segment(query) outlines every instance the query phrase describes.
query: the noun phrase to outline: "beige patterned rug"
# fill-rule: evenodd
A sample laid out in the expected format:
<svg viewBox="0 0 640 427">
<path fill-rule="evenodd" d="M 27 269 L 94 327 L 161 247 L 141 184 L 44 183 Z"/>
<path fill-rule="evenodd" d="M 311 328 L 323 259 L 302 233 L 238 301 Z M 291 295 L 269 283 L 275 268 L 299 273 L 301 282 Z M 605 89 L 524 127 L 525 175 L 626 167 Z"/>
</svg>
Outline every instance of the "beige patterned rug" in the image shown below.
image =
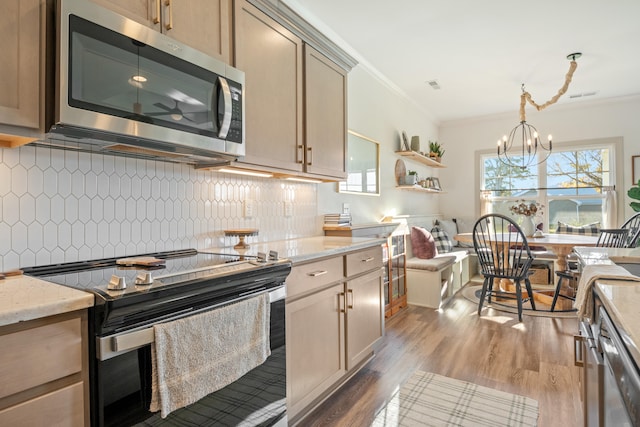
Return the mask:
<svg viewBox="0 0 640 427">
<path fill-rule="evenodd" d="M 371 426 L 376 427 L 423 426 L 458 426 L 489 427 L 536 426 L 538 417 L 538 401 L 529 398 L 426 372 L 416 371 L 409 379 L 391 398 L 378 414 Z"/>
</svg>

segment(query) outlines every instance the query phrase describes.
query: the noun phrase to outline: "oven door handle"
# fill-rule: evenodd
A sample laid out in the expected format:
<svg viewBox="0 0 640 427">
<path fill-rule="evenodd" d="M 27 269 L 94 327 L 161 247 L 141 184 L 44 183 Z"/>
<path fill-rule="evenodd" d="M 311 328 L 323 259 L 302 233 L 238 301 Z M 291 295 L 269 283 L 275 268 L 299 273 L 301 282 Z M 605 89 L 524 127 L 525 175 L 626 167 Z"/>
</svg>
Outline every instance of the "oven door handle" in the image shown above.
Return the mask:
<svg viewBox="0 0 640 427">
<path fill-rule="evenodd" d="M 143 328 L 122 333 L 114 336 L 102 337 L 97 338 L 97 346 L 96 357 L 100 360 L 106 360 L 116 356 L 125 352 L 131 351 L 155 342 L 155 336 L 153 324 Z M 236 302 L 262 294 L 263 292 L 253 292 L 250 294 L 246 294 L 232 300 L 228 300 L 223 303 L 196 310 L 188 311 L 167 319 L 163 319 L 160 323 L 164 323 L 211 310 L 221 306 Z M 281 286 L 269 291 L 269 303 L 271 303 L 284 299 L 286 295 L 286 290 L 285 286 Z"/>
<path fill-rule="evenodd" d="M 112 349 L 116 352 L 121 352 L 131 350 L 153 343 L 155 341 L 154 328 L 150 326 L 149 328 L 112 337 Z"/>
</svg>

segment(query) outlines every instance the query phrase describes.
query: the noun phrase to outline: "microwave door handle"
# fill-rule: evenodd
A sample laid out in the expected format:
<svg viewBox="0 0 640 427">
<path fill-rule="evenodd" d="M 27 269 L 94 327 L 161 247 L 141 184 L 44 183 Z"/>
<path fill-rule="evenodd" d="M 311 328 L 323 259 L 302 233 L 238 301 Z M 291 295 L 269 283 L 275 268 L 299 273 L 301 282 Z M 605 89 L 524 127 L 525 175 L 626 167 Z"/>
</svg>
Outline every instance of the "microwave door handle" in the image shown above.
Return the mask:
<svg viewBox="0 0 640 427">
<path fill-rule="evenodd" d="M 222 121 L 219 127 L 218 137 L 224 139 L 227 137 L 228 132 L 230 128 L 232 115 L 232 104 L 231 93 L 230 89 L 226 79 L 222 77 L 217 77 L 219 78 L 220 88 L 223 96 L 224 104 L 224 109 Z"/>
</svg>

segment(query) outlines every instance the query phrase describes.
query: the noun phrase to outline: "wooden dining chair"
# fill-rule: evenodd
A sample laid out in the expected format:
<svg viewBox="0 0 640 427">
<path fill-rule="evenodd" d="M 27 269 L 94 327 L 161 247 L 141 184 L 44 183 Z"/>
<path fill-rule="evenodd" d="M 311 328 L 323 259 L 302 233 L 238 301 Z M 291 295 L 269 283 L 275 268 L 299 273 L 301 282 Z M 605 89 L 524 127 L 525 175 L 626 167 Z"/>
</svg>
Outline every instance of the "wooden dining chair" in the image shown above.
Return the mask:
<svg viewBox="0 0 640 427">
<path fill-rule="evenodd" d="M 522 321 L 523 302 L 529 301 L 533 310 L 536 310 L 529 278 L 530 273 L 529 269 L 534 259 L 525 236 L 519 226 L 512 219 L 500 214 L 487 214 L 478 219 L 473 228 L 473 241 L 481 272 L 484 277 L 478 309 L 479 316 L 486 298 L 489 303 L 493 297 L 516 299 L 518 310 L 518 320 Z M 498 289 L 494 291 L 494 282 L 498 282 L 503 279 L 513 281 L 515 288 L 515 293 Z M 527 293 L 526 297 L 523 297 L 521 285 L 524 280 Z"/>
<path fill-rule="evenodd" d="M 555 271 L 558 278 L 550 311 L 554 312 L 558 298 L 563 298 L 575 301 L 575 294 L 580 274 L 577 269 L 569 269 L 562 271 Z M 629 229 L 625 228 L 618 229 L 601 229 L 596 246 L 597 247 L 601 247 L 620 248 L 627 247 L 628 241 Z M 564 282 L 573 290 L 571 295 L 560 293 Z"/>
<path fill-rule="evenodd" d="M 628 229 L 629 233 L 627 237 L 627 242 L 625 247 L 629 248 L 633 248 L 637 247 L 640 243 L 640 211 L 626 221 L 620 228 L 623 229 Z"/>
</svg>

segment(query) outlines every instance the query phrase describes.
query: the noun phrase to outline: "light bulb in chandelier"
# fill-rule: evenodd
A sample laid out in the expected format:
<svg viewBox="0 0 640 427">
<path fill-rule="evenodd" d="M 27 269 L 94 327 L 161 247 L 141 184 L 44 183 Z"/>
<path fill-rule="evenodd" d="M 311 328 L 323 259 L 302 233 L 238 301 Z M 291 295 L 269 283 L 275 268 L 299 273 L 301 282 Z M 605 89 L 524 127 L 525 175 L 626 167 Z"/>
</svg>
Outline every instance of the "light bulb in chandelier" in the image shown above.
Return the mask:
<svg viewBox="0 0 640 427">
<path fill-rule="evenodd" d="M 551 153 L 552 149 L 552 136 L 548 135 L 548 141 L 546 144 L 541 141 L 536 128 L 526 122 L 525 107 L 527 101 L 539 111 L 555 103 L 567 90 L 572 78 L 574 72 L 577 67 L 576 59 L 581 57 L 582 53 L 573 53 L 566 56 L 571 62 L 569 70 L 565 78 L 564 84 L 553 98 L 541 105 L 537 104 L 531 99 L 531 95 L 524 90 L 524 84 L 522 84 L 522 90 L 520 106 L 520 122 L 509 134 L 498 141 L 497 151 L 498 157 L 505 165 L 525 169 L 530 166 L 537 165 L 545 161 Z M 539 147 L 541 151 L 541 155 L 537 155 Z"/>
</svg>

